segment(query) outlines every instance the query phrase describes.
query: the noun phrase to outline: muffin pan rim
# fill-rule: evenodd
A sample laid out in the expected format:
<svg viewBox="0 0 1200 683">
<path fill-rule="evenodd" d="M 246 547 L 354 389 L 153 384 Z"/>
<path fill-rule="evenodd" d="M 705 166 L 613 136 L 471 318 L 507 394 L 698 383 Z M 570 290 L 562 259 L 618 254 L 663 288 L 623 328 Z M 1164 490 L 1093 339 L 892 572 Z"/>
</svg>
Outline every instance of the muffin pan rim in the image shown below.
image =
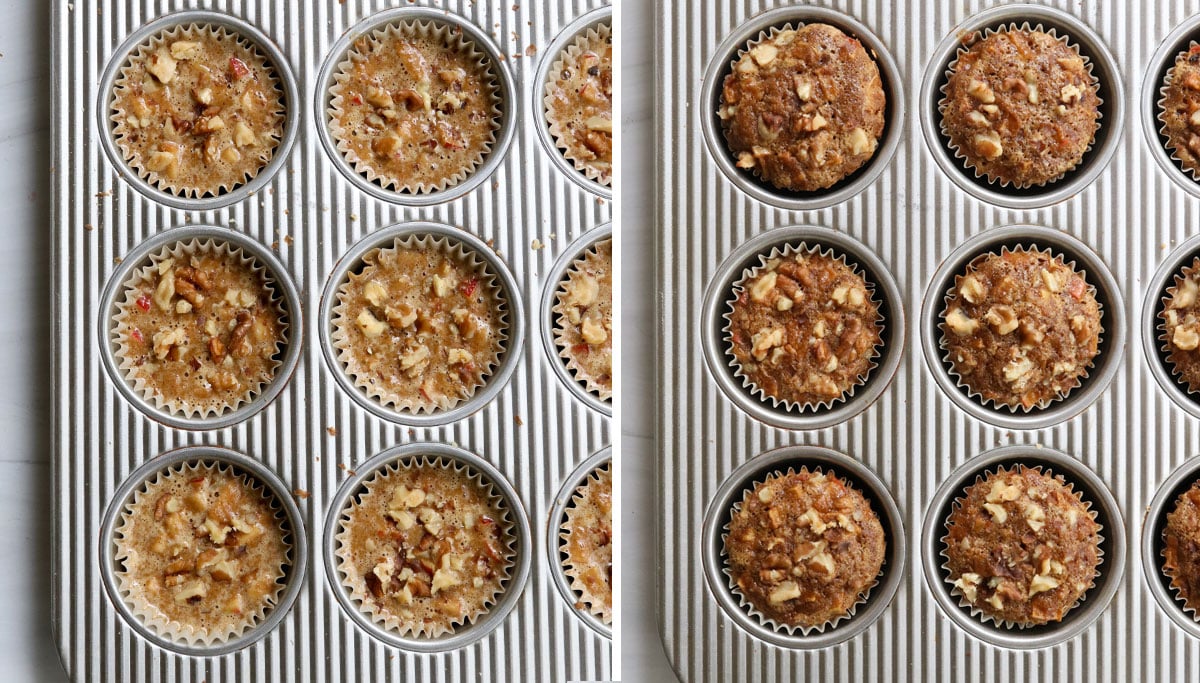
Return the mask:
<svg viewBox="0 0 1200 683">
<path fill-rule="evenodd" d="M 216 657 L 246 650 L 278 628 L 292 609 L 307 580 L 308 558 L 307 534 L 303 515 L 281 478 L 265 464 L 239 451 L 217 445 L 196 444 L 171 449 L 153 456 L 129 473 L 107 501 L 100 527 L 100 579 L 110 604 L 137 636 L 154 647 L 180 655 L 195 657 Z M 280 592 L 278 602 L 270 608 L 262 622 L 246 630 L 243 635 L 218 645 L 209 646 L 174 643 L 155 633 L 138 619 L 122 598 L 116 578 L 114 534 L 123 509 L 137 490 L 153 476 L 180 464 L 193 461 L 224 464 L 251 476 L 275 499 L 288 522 L 292 539 L 290 565 L 284 589 Z"/>
<path fill-rule="evenodd" d="M 818 6 L 795 5 L 768 9 L 744 21 L 721 40 L 704 70 L 695 116 L 699 116 L 699 127 L 711 160 L 721 171 L 725 179 L 742 194 L 777 209 L 801 211 L 823 209 L 841 204 L 876 184 L 893 161 L 906 133 L 905 91 L 900 70 L 887 47 L 877 35 L 855 17 L 835 9 Z M 750 173 L 737 169 L 728 148 L 717 114 L 723 76 L 741 48 L 769 28 L 795 22 L 829 24 L 858 40 L 877 66 L 887 100 L 883 135 L 872 158 L 861 167 L 831 187 L 809 193 L 794 193 L 774 187 Z"/>
<path fill-rule="evenodd" d="M 123 181 L 149 200 L 178 210 L 191 211 L 206 211 L 225 208 L 247 200 L 268 187 L 277 173 L 287 165 L 294 145 L 304 124 L 301 111 L 300 89 L 290 62 L 268 35 L 246 20 L 233 14 L 211 9 L 188 9 L 164 14 L 133 31 L 106 57 L 107 64 L 102 74 L 96 104 L 98 136 L 110 166 Z M 276 76 L 285 101 L 283 133 L 268 163 L 262 167 L 254 177 L 225 193 L 207 197 L 188 198 L 160 189 L 146 180 L 125 160 L 116 143 L 111 117 L 115 83 L 125 62 L 140 45 L 161 31 L 191 23 L 215 25 L 231 30 L 263 52 Z"/>
</svg>

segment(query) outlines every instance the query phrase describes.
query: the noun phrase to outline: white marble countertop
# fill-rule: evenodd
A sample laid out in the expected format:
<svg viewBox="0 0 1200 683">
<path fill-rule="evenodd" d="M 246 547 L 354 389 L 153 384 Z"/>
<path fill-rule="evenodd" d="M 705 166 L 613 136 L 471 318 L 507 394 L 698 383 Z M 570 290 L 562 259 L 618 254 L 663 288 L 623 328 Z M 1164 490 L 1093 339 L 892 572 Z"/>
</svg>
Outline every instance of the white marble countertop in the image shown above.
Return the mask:
<svg viewBox="0 0 1200 683">
<path fill-rule="evenodd" d="M 50 260 L 50 134 L 51 128 L 49 3 L 8 0 L 0 1 L 0 101 L 9 103 L 0 109 L 0 203 L 7 218 L 0 249 L 0 369 L 0 429 L 10 445 L 0 453 L 0 540 L 10 561 L 0 572 L 0 678 L 11 681 L 65 681 L 50 626 L 51 489 L 50 363 L 49 338 L 51 333 Z M 671 673 L 661 649 L 655 612 L 655 528 L 653 422 L 653 347 L 629 333 L 654 329 L 653 248 L 654 212 L 653 157 L 643 154 L 625 154 L 622 164 L 621 231 L 624 348 L 622 365 L 623 421 L 622 430 L 623 628 L 622 680 L 630 682 L 671 680 Z M 652 109 L 653 3 L 629 2 L 621 9 L 623 149 L 633 151 L 649 149 L 653 123 Z"/>
</svg>

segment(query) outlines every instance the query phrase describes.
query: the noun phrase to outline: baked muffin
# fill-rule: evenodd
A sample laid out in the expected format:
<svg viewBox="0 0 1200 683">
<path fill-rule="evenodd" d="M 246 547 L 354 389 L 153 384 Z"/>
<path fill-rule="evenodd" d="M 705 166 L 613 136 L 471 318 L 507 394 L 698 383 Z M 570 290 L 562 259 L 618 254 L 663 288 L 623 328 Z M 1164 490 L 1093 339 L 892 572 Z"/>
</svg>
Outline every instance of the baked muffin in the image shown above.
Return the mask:
<svg viewBox="0 0 1200 683">
<path fill-rule="evenodd" d="M 272 159 L 284 134 L 285 104 L 278 77 L 261 52 L 244 38 L 223 27 L 193 24 L 162 31 L 137 48 L 117 77 L 111 104 L 114 141 L 128 163 L 139 176 L 166 192 L 192 198 L 220 195 L 253 179 Z"/>
<path fill-rule="evenodd" d="M 1167 140 L 1167 148 L 1184 169 L 1194 173 L 1200 170 L 1200 45 L 1193 43 L 1188 49 L 1177 55 L 1174 66 L 1168 73 L 1161 93 L 1159 117 L 1160 130 Z"/>
<path fill-rule="evenodd" d="M 1174 277 L 1174 285 L 1168 288 L 1159 317 L 1162 332 L 1160 339 L 1174 374 L 1191 392 L 1200 391 L 1200 340 L 1200 258 L 1196 258 Z"/>
<path fill-rule="evenodd" d="M 557 347 L 568 368 L 587 390 L 597 395 L 604 401 L 610 401 L 612 394 L 612 342 L 614 323 L 612 309 L 612 240 L 605 239 L 586 251 L 584 255 L 573 264 L 556 294 L 554 339 Z"/>
<path fill-rule="evenodd" d="M 942 130 L 966 165 L 991 181 L 1023 188 L 1052 182 L 1077 166 L 1092 144 L 1100 123 L 1098 85 L 1081 55 L 1064 41 L 1040 30 L 1009 28 L 988 34 L 972 43 L 951 65 L 941 102 Z"/>
<path fill-rule="evenodd" d="M 249 401 L 275 379 L 288 333 L 279 293 L 261 266 L 243 252 L 224 243 L 207 241 L 174 244 L 152 258 L 149 264 L 136 270 L 125 286 L 124 298 L 119 300 L 113 334 L 118 347 L 115 355 L 121 370 L 138 391 L 159 408 L 188 417 L 218 415 Z"/>
<path fill-rule="evenodd" d="M 282 514 L 261 485 L 225 466 L 195 462 L 165 471 L 135 495 L 132 503 L 124 509 L 115 534 L 118 585 L 130 608 L 161 636 L 189 643 L 210 643 L 236 637 L 259 622 L 276 602 L 283 587 L 284 567 L 289 564 L 290 545 L 282 525 Z"/>
<path fill-rule="evenodd" d="M 1163 571 L 1170 580 L 1170 584 L 1187 608 L 1195 613 L 1200 605 L 1200 482 L 1196 482 L 1177 498 L 1173 511 L 1167 515 L 1167 522 L 1163 532 L 1165 548 L 1163 555 Z"/>
<path fill-rule="evenodd" d="M 1048 252 L 1024 250 L 985 254 L 973 260 L 964 273 L 956 277 L 941 316 L 942 346 L 946 359 L 961 384 L 984 401 L 1015 410 L 1039 408 L 1068 395 L 1086 377 L 1098 352 L 1101 329 L 1101 311 L 1093 288 L 1086 283 L 1084 275 Z"/>
<path fill-rule="evenodd" d="M 337 304 L 334 310 L 332 339 L 338 358 L 353 382 L 386 405 L 417 413 L 449 409 L 470 398 L 492 372 L 506 336 L 506 309 L 495 279 L 478 256 L 440 238 L 408 238 L 364 255 L 362 271 L 352 273 L 337 291 Z"/>
<path fill-rule="evenodd" d="M 1030 626 L 1061 620 L 1081 599 L 1094 582 L 1100 562 L 1100 527 L 1081 498 L 1061 478 L 1031 467 L 1018 465 L 987 473 L 965 490 L 963 497 L 957 500 L 946 522 L 947 535 L 943 537 L 946 577 L 964 602 L 1004 625 Z"/>
<path fill-rule="evenodd" d="M 818 23 L 778 31 L 751 46 L 734 62 L 731 73 L 724 78 L 718 115 L 729 148 L 738 168 L 749 169 L 757 177 L 782 190 L 809 192 L 832 187 L 872 159 L 885 126 L 886 97 L 878 67 L 858 40 L 829 25 Z"/>
<path fill-rule="evenodd" d="M 803 407 L 826 405 L 842 398 L 865 381 L 875 362 L 881 342 L 882 323 L 871 285 L 841 258 L 815 250 L 790 250 L 774 255 L 734 288 L 736 297 L 726 315 L 728 338 L 737 373 L 752 390 L 776 402 Z"/>
<path fill-rule="evenodd" d="M 612 482 L 610 462 L 591 473 L 572 497 L 572 506 L 566 509 L 566 519 L 561 532 L 562 548 L 566 555 L 564 570 L 570 581 L 572 589 L 580 598 L 575 608 L 592 613 L 606 624 L 612 624 L 612 514 L 611 510 Z"/>
<path fill-rule="evenodd" d="M 550 68 L 550 75 L 546 85 L 544 104 L 551 134 L 556 144 L 573 164 L 588 177 L 605 186 L 610 186 L 612 181 L 612 147 L 613 131 L 612 108 L 612 37 L 610 25 L 603 24 L 593 29 L 589 29 L 568 46 Z"/>
<path fill-rule="evenodd" d="M 876 583 L 885 558 L 886 542 L 881 522 L 864 496 L 832 472 L 811 471 L 802 467 L 800 471 L 774 472 L 745 495 L 740 507 L 734 509 L 725 540 L 731 586 L 759 613 L 775 624 L 807 630 L 830 624 L 850 614 Z"/>
<path fill-rule="evenodd" d="M 513 561 L 507 509 L 488 483 L 462 466 L 435 459 L 420 458 L 410 464 L 385 468 L 368 481 L 365 492 L 349 504 L 342 517 L 337 554 L 344 584 L 363 611 L 390 630 L 434 639 L 480 617 L 493 605 L 506 584 Z"/>
<path fill-rule="evenodd" d="M 329 129 L 339 151 L 356 171 L 387 189 L 422 195 L 454 186 L 468 177 L 482 162 L 493 147 L 500 122 L 498 87 L 490 60 L 461 32 L 440 23 L 400 22 L 369 32 L 356 39 L 334 75 L 329 112 Z"/>
</svg>

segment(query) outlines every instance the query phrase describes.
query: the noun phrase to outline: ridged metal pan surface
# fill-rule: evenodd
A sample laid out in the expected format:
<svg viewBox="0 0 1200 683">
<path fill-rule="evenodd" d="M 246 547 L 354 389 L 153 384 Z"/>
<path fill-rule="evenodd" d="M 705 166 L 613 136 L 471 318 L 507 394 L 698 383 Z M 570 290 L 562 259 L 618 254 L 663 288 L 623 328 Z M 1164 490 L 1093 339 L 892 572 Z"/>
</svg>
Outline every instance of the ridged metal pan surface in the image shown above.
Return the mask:
<svg viewBox="0 0 1200 683">
<path fill-rule="evenodd" d="M 403 3 L 376 0 L 84 1 L 52 2 L 54 131 L 52 284 L 54 307 L 54 478 L 53 625 L 63 664 L 75 681 L 607 680 L 613 677 L 610 640 L 587 624 L 558 590 L 553 568 L 541 560 L 558 537 L 546 525 L 560 488 L 591 455 L 610 445 L 611 418 L 579 398 L 558 376 L 559 360 L 536 342 L 546 281 L 564 250 L 611 220 L 611 203 L 571 176 L 541 143 L 542 111 L 533 106 L 537 71 L 564 30 L 607 6 L 599 0 L 550 0 L 520 3 L 461 0 Z M 102 536 L 103 515 L 139 468 L 187 445 L 227 449 L 277 480 L 298 514 L 304 556 L 296 588 L 262 637 L 202 657 L 161 646 L 130 625 L 105 590 L 101 568 L 111 564 Z M 423 652 L 389 643 L 349 617 L 327 579 L 325 522 L 338 491 L 371 458 L 406 444 L 431 444 L 480 458 L 518 499 L 523 565 L 512 604 L 480 638 L 466 637 Z M 353 246 L 387 227 L 412 223 L 436 224 L 467 233 L 503 264 L 521 332 L 510 351 L 518 357 L 485 402 L 442 425 L 377 414 L 348 394 L 323 358 L 321 293 Z M 233 231 L 267 253 L 299 304 L 289 334 L 300 355 L 280 391 L 231 424 L 166 424 L 135 403 L 105 368 L 99 325 L 104 288 L 125 258 L 153 237 L 190 225 Z M 322 66 L 354 28 L 399 4 L 468 22 L 499 56 L 512 132 L 485 165 L 486 177 L 460 194 L 420 206 L 369 190 L 347 177 L 321 141 Z M 106 142 L 104 78 L 126 42 L 151 22 L 182 13 L 248 27 L 279 65 L 288 107 L 287 144 L 265 180 L 215 201 L 174 201 L 135 179 Z"/>
<path fill-rule="evenodd" d="M 1154 120 L 1158 87 L 1144 80 L 1161 78 L 1176 53 L 1200 38 L 1200 2 L 1086 3 L 1046 0 L 1033 6 L 991 2 L 942 3 L 829 0 L 815 8 L 772 0 L 694 1 L 663 4 L 658 13 L 656 138 L 659 143 L 657 236 L 660 331 L 658 338 L 659 618 L 667 656 L 683 681 L 933 681 L 1194 680 L 1200 663 L 1200 633 L 1159 572 L 1162 523 L 1163 509 L 1199 475 L 1200 421 L 1195 397 L 1178 388 L 1157 348 L 1156 314 L 1165 282 L 1196 254 L 1200 204 L 1193 180 L 1163 150 Z M 896 376 L 870 405 L 830 424 L 784 425 L 732 401 L 710 362 L 711 317 L 705 296 L 744 244 L 796 225 L 831 228 L 872 252 L 894 277 L 908 321 Z M 739 470 L 787 445 L 830 448 L 862 464 L 882 482 L 899 507 L 907 540 L 900 587 L 876 619 L 851 638 L 793 645 L 732 619 L 720 583 L 705 579 L 718 547 L 706 542 L 705 516 Z M 1022 421 L 956 400 L 940 381 L 941 361 L 922 358 L 938 330 L 927 314 L 941 266 L 971 240 L 1010 239 L 1005 226 L 1037 226 L 1059 248 L 1082 245 L 1100 264 L 1121 335 L 1106 331 L 1109 357 L 1076 403 L 1051 415 Z M 1115 504 L 1107 519 L 1121 527 L 1121 553 L 1108 535 L 1111 582 L 1087 598 L 1100 600 L 1059 631 L 991 637 L 985 625 L 935 592 L 949 589 L 923 576 L 925 566 L 941 567 L 926 527 L 948 499 L 937 490 L 956 473 L 985 467 L 1006 446 L 1021 446 L 1031 463 L 1071 463 L 1080 485 Z M 719 85 L 705 79 L 723 73 L 742 40 L 789 21 L 826 21 L 851 32 L 874 50 L 884 72 L 894 63 L 899 83 L 886 85 L 897 102 L 887 124 L 902 126 L 896 153 L 862 189 L 835 188 L 835 203 L 767 191 L 718 156 L 725 149 L 714 107 Z M 956 44 L 980 27 L 1008 21 L 1042 23 L 1075 38 L 1107 85 L 1102 134 L 1079 172 L 1047 192 L 1015 193 L 979 185 L 941 145 L 934 82 Z"/>
</svg>

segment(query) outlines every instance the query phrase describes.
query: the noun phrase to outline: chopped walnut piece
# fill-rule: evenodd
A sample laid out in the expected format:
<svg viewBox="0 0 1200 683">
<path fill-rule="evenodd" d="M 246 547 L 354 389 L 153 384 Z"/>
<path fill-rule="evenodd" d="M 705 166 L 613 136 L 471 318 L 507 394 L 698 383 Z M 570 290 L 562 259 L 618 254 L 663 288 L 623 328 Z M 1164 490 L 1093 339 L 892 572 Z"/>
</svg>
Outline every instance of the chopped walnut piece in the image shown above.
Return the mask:
<svg viewBox="0 0 1200 683">
<path fill-rule="evenodd" d="M 968 83 L 967 90 L 968 94 L 983 103 L 990 104 L 996 102 L 994 93 L 990 86 L 985 82 L 973 79 Z"/>
</svg>

